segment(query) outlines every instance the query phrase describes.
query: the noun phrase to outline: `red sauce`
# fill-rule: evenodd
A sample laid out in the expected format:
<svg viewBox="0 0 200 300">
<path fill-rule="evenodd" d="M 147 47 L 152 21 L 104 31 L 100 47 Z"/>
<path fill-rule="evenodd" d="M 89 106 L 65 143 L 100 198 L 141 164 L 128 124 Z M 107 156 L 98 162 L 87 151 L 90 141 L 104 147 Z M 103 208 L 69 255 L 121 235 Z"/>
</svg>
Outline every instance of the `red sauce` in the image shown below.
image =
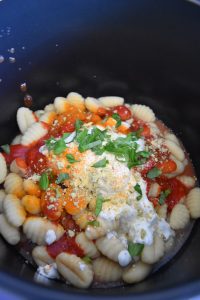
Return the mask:
<svg viewBox="0 0 200 300">
<path fill-rule="evenodd" d="M 166 198 L 166 201 L 165 201 L 168 206 L 168 210 L 171 211 L 176 204 L 180 201 L 182 197 L 186 196 L 186 195 L 188 192 L 188 190 L 178 179 L 174 178 L 169 179 L 165 177 L 160 177 L 162 178 L 157 178 L 157 180 L 156 180 L 161 187 L 162 191 L 169 189 L 171 190 L 171 191 L 170 195 Z"/>
<path fill-rule="evenodd" d="M 61 216 L 60 218 L 60 222 L 64 229 L 67 230 L 72 230 L 76 232 L 80 232 L 81 231 L 80 227 L 76 224 L 74 220 L 73 220 L 71 215 L 64 212 Z"/>
<path fill-rule="evenodd" d="M 27 152 L 26 161 L 27 159 L 27 164 L 29 168 L 30 173 L 35 173 L 39 174 L 43 173 L 46 169 L 48 165 L 47 160 L 47 159 L 43 154 L 39 152 L 40 145 L 37 145 L 33 147 Z"/>
<path fill-rule="evenodd" d="M 26 160 L 26 158 L 27 154 L 30 149 L 30 147 L 24 146 L 20 144 L 15 144 L 17 145 L 10 145 L 10 152 L 9 154 L 5 153 L 3 153 L 3 154 L 5 158 L 7 163 L 10 164 L 13 160 L 17 158 L 21 158 L 25 160 Z"/>
<path fill-rule="evenodd" d="M 83 257 L 84 255 L 84 254 L 83 250 L 79 247 L 75 241 L 75 237 L 70 237 L 66 235 L 68 234 L 64 234 L 59 240 L 50 245 L 46 247 L 48 253 L 52 258 L 56 258 L 60 253 L 65 252 L 72 254 L 74 254 L 80 257 Z"/>
</svg>

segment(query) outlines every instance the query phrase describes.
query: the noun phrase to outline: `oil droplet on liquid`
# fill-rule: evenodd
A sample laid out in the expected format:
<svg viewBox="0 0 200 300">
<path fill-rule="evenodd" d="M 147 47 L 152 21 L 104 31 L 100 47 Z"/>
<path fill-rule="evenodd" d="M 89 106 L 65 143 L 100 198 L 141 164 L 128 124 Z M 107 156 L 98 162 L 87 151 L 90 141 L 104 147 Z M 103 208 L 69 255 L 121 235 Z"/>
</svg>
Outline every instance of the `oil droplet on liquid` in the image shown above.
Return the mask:
<svg viewBox="0 0 200 300">
<path fill-rule="evenodd" d="M 27 94 L 24 96 L 24 103 L 26 107 L 31 107 L 32 105 L 33 100 L 31 95 Z"/>
<path fill-rule="evenodd" d="M 4 62 L 4 58 L 1 54 L 0 56 L 0 63 L 3 63 Z"/>
<path fill-rule="evenodd" d="M 9 62 L 11 63 L 15 63 L 16 61 L 17 60 L 13 57 L 9 57 Z"/>
<path fill-rule="evenodd" d="M 27 86 L 26 82 L 22 83 L 20 86 L 20 90 L 23 92 L 27 92 Z"/>
</svg>

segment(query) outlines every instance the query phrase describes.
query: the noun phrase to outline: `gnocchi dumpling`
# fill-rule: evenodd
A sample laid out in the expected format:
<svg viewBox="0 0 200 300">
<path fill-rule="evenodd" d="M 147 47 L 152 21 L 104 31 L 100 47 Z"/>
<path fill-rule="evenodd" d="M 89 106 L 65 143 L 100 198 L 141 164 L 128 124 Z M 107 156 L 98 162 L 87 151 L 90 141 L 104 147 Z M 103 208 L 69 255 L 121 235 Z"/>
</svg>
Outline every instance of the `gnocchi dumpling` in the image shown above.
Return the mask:
<svg viewBox="0 0 200 300">
<path fill-rule="evenodd" d="M 135 105 L 131 105 L 131 109 L 133 116 L 145 122 L 154 122 L 155 120 L 155 115 L 152 109 L 149 107 L 145 105 L 137 104 L 133 104 Z"/>
<path fill-rule="evenodd" d="M 24 107 L 20 107 L 17 112 L 17 120 L 18 126 L 22 134 L 24 134 L 29 127 L 34 123 L 36 122 L 36 118 L 33 113 L 29 108 Z"/>
<path fill-rule="evenodd" d="M 5 215 L 7 218 L 10 224 L 16 227 L 20 227 L 24 222 L 26 218 L 26 213 L 20 201 L 16 196 L 12 194 L 9 194 L 5 197 L 3 205 Z"/>
<path fill-rule="evenodd" d="M 33 124 L 25 131 L 25 132 L 22 137 L 21 144 L 25 146 L 29 146 L 34 144 L 38 141 L 48 133 L 48 128 L 46 124 L 41 122 L 37 122 Z"/>
<path fill-rule="evenodd" d="M 8 194 L 14 194 L 16 197 L 21 198 L 23 197 L 25 193 L 23 187 L 23 180 L 18 174 L 14 173 L 9 173 L 7 177 L 6 176 L 4 184 L 5 192 Z"/>
<path fill-rule="evenodd" d="M 68 281 L 76 287 L 85 288 L 89 287 L 92 282 L 93 278 L 93 272 L 92 267 L 88 264 L 87 264 L 80 258 L 75 255 L 66 253 L 60 253 L 56 258 L 56 260 L 57 268 L 60 274 Z"/>
<path fill-rule="evenodd" d="M 9 244 L 14 245 L 18 244 L 20 240 L 20 234 L 19 229 L 10 224 L 4 214 L 0 214 L 0 232 L 1 234 L 4 238 Z"/>
<path fill-rule="evenodd" d="M 64 234 L 64 230 L 62 226 L 59 224 L 55 224 L 48 220 L 44 218 L 34 216 L 36 217 L 28 217 L 25 221 L 23 225 L 23 231 L 27 237 L 28 238 L 34 243 L 38 244 L 39 245 L 45 245 L 46 243 L 45 237 L 48 230 L 52 230 L 54 231 L 56 236 L 56 240 L 57 240 Z"/>
<path fill-rule="evenodd" d="M 34 247 L 34 248 L 32 252 L 32 256 L 35 262 L 38 266 L 43 266 L 51 264 L 54 262 L 54 259 L 52 258 L 51 257 L 48 253 L 46 249 L 46 247 L 42 246 L 38 246 Z"/>
<path fill-rule="evenodd" d="M 5 159 L 3 155 L 2 154 L 1 152 L 0 155 L 0 171 L 1 169 L 0 176 L 0 184 L 3 183 L 6 177 L 7 173 L 7 167 Z"/>
<path fill-rule="evenodd" d="M 169 221 L 171 228 L 177 230 L 185 228 L 188 225 L 190 217 L 189 212 L 187 208 L 184 204 L 179 203 L 177 204 L 176 204 L 172 210 L 171 214 L 170 215 Z"/>
<path fill-rule="evenodd" d="M 152 245 L 145 245 L 141 255 L 141 258 L 142 262 L 149 264 L 153 264 L 160 260 L 164 254 L 164 242 L 162 238 L 158 235 L 157 234 L 154 238 L 154 241 Z"/>
<path fill-rule="evenodd" d="M 103 237 L 100 238 L 96 240 L 96 245 L 99 251 L 105 256 L 114 261 L 118 262 L 118 257 L 119 253 L 123 250 L 125 250 L 125 247 L 121 241 L 111 234 L 111 236 L 110 237 L 108 232 L 107 236 Z"/>
<path fill-rule="evenodd" d="M 101 256 L 93 261 L 93 268 L 95 279 L 100 282 L 113 282 L 118 281 L 121 279 L 122 275 L 122 267 L 120 267 L 118 263 L 115 262 L 108 259 L 109 258 L 103 257 Z"/>
<path fill-rule="evenodd" d="M 82 232 L 78 234 L 75 239 L 76 242 L 79 246 L 84 252 L 85 255 L 90 257 L 91 258 L 97 258 L 100 254 L 94 242 L 90 240 L 88 240 L 84 232 Z"/>
<path fill-rule="evenodd" d="M 197 188 L 193 188 L 188 194 L 186 198 L 186 205 L 189 210 L 191 217 L 195 219 L 200 217 L 200 188 L 196 187 Z"/>
<path fill-rule="evenodd" d="M 138 262 L 129 267 L 126 268 L 123 272 L 122 277 L 125 282 L 130 284 L 132 283 L 136 283 L 141 281 L 145 279 L 150 273 L 152 268 L 151 265 L 145 263 L 141 261 L 138 261 Z"/>
</svg>

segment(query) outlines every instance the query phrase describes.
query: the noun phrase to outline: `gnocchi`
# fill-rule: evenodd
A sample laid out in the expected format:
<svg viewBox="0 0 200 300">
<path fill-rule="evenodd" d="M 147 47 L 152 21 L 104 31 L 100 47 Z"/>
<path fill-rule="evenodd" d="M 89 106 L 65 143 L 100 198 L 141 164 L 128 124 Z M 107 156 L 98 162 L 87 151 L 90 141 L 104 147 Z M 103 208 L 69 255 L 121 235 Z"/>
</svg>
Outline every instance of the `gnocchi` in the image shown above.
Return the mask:
<svg viewBox="0 0 200 300">
<path fill-rule="evenodd" d="M 40 275 L 53 279 L 59 279 L 78 288 L 96 287 L 100 285 L 113 286 L 140 282 L 165 261 L 176 241 L 190 223 L 190 218 L 195 219 L 200 218 L 200 189 L 187 152 L 175 134 L 156 118 L 154 111 L 147 105 L 126 103 L 123 97 L 114 96 L 92 97 L 84 97 L 78 93 L 72 92 L 65 97 L 56 97 L 53 102 L 34 112 L 25 106 L 17 110 L 17 122 L 20 134 L 15 137 L 10 145 L 3 145 L 0 156 L 0 233 L 5 240 L 12 245 L 28 244 L 33 260 L 38 267 L 37 271 Z"/>
</svg>

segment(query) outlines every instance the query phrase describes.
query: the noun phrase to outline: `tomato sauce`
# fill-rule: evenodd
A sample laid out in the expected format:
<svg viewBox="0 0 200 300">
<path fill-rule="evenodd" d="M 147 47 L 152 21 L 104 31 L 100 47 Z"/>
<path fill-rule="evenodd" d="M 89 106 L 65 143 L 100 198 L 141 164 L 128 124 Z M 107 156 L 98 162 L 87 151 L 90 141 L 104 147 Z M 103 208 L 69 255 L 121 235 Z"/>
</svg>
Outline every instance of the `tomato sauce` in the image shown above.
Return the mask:
<svg viewBox="0 0 200 300">
<path fill-rule="evenodd" d="M 24 146 L 20 144 L 15 144 L 17 145 L 10 145 L 10 152 L 9 154 L 5 153 L 2 153 L 4 156 L 7 163 L 10 164 L 14 159 L 19 158 L 26 160 L 26 158 L 27 154 L 30 149 L 30 147 Z"/>
<path fill-rule="evenodd" d="M 167 178 L 162 177 L 157 179 L 158 184 L 161 186 L 162 191 L 169 189 L 171 190 L 171 191 L 170 195 L 166 198 L 166 202 L 168 206 L 168 210 L 171 211 L 174 206 L 184 197 L 185 197 L 188 192 L 188 190 L 178 179 L 174 178 L 169 179 Z"/>
<path fill-rule="evenodd" d="M 48 246 L 46 246 L 47 251 L 48 253 L 52 258 L 56 258 L 60 253 L 65 252 L 72 254 L 74 254 L 80 257 L 82 257 L 84 256 L 84 252 L 83 251 L 78 245 L 75 241 L 75 237 L 70 237 L 66 234 L 64 234 L 59 240 Z"/>
</svg>

